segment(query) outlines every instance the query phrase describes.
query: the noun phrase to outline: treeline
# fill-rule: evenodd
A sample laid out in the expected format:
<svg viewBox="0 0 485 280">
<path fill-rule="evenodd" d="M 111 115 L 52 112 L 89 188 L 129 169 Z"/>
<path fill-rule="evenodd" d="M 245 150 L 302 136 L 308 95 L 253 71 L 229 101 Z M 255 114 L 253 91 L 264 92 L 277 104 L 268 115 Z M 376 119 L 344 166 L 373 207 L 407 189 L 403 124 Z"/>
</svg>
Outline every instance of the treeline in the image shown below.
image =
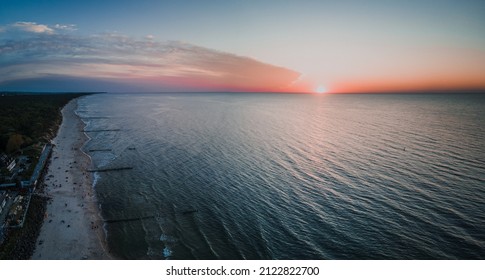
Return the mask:
<svg viewBox="0 0 485 280">
<path fill-rule="evenodd" d="M 47 140 L 55 131 L 57 125 L 61 123 L 62 117 L 60 111 L 64 105 L 72 99 L 89 93 L 63 94 L 39 94 L 27 95 L 26 93 L 18 94 L 9 93 L 5 95 L 0 96 L 0 153 L 5 152 L 9 154 L 13 153 L 19 149 L 40 142 Z"/>
</svg>

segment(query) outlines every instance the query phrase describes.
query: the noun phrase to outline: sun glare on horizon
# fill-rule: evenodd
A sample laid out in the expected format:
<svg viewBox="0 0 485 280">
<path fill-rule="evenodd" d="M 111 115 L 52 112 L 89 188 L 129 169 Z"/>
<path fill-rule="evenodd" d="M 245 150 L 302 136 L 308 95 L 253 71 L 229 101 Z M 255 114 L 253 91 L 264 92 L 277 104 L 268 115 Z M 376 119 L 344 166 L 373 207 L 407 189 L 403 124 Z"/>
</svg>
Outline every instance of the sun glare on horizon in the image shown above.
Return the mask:
<svg viewBox="0 0 485 280">
<path fill-rule="evenodd" d="M 315 88 L 315 92 L 319 94 L 322 94 L 327 92 L 326 86 L 325 88 L 323 85 L 319 85 Z"/>
</svg>

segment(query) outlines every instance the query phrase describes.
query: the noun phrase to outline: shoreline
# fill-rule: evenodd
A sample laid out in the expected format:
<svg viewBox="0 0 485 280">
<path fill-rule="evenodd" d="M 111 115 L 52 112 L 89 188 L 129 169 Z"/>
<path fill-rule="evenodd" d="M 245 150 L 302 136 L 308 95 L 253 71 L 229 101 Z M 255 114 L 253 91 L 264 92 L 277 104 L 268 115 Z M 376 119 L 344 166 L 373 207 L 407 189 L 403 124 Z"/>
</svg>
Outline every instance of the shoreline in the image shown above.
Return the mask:
<svg viewBox="0 0 485 280">
<path fill-rule="evenodd" d="M 51 156 L 51 160 L 43 180 L 44 188 L 44 195 L 51 197 L 48 203 L 40 233 L 38 237 L 32 259 L 60 260 L 65 259 L 74 260 L 89 259 L 96 260 L 113 258 L 109 253 L 104 226 L 93 185 L 93 175 L 86 171 L 92 164 L 91 160 L 87 154 L 82 151 L 83 146 L 89 138 L 83 132 L 85 125 L 76 113 L 78 97 L 64 106 L 62 110 L 62 122 L 56 136 L 52 141 L 55 145 Z"/>
</svg>

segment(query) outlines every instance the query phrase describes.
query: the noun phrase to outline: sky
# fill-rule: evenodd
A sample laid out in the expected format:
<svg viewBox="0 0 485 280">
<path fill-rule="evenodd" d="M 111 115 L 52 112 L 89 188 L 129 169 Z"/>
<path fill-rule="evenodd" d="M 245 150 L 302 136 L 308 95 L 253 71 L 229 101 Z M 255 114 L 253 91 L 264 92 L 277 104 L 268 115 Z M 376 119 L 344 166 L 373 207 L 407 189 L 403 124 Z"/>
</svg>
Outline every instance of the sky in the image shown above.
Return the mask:
<svg viewBox="0 0 485 280">
<path fill-rule="evenodd" d="M 215 91 L 340 92 L 451 91 L 485 90 L 485 1 L 411 0 L 337 1 L 313 0 L 211 1 L 130 1 L 116 0 L 50 1 L 0 0 L 0 90 L 53 91 Z"/>
</svg>

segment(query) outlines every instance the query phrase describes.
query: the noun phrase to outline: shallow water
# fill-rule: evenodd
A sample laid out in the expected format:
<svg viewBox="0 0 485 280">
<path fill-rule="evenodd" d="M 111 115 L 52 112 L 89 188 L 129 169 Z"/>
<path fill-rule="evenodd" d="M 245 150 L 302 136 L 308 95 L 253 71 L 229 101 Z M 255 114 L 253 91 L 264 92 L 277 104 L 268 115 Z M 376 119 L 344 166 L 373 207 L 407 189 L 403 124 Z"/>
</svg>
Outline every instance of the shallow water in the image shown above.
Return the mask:
<svg viewBox="0 0 485 280">
<path fill-rule="evenodd" d="M 453 259 L 484 259 L 485 253 L 485 95 L 326 95 L 205 93 L 145 94 L 93 94 L 80 99 L 78 113 L 87 124 L 86 130 L 121 129 L 117 131 L 89 132 L 91 139 L 84 147 L 98 168 L 134 167 L 133 169 L 98 173 L 95 186 L 108 232 L 108 241 L 112 252 L 119 258 L 134 259 Z M 97 149 L 112 149 L 108 151 L 88 151 Z"/>
</svg>

